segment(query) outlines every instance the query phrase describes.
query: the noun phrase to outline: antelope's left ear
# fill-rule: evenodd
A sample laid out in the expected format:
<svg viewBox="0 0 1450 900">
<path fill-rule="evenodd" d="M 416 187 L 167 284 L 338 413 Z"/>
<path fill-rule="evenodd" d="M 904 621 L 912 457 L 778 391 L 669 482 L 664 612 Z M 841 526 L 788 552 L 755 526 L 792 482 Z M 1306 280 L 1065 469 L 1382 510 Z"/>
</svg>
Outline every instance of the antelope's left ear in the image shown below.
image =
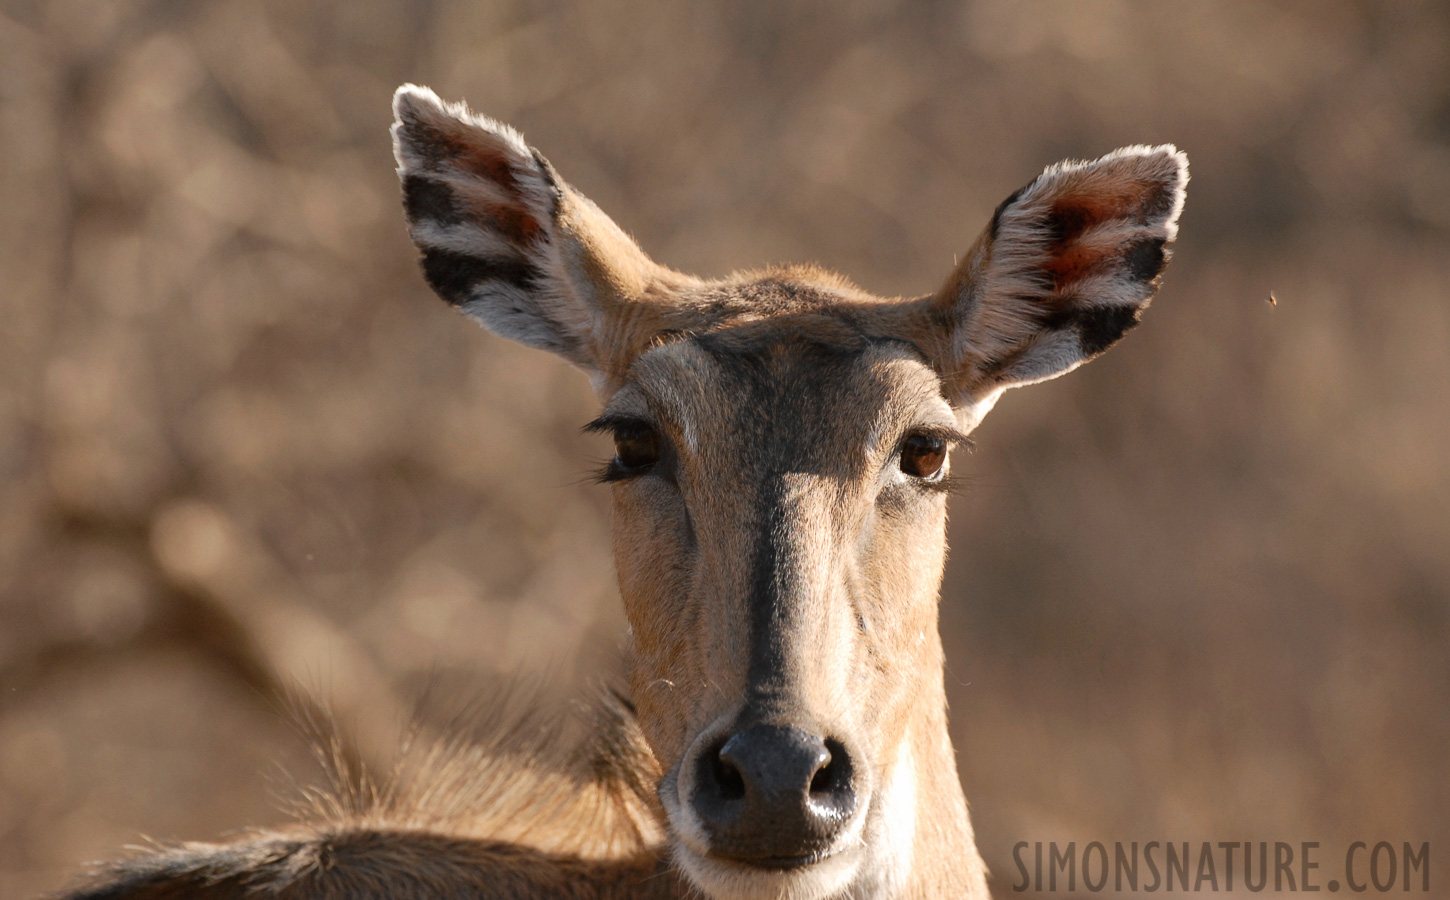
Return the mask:
<svg viewBox="0 0 1450 900">
<path fill-rule="evenodd" d="M 944 286 L 930 301 L 934 335 L 926 343 L 966 431 L 976 426 L 1005 389 L 1053 378 L 1100 354 L 1135 325 L 1158 286 L 1185 197 L 1188 158 L 1171 145 L 1128 147 L 1091 162 L 1064 162 L 1050 168 L 999 206 L 989 226 Z"/>
</svg>

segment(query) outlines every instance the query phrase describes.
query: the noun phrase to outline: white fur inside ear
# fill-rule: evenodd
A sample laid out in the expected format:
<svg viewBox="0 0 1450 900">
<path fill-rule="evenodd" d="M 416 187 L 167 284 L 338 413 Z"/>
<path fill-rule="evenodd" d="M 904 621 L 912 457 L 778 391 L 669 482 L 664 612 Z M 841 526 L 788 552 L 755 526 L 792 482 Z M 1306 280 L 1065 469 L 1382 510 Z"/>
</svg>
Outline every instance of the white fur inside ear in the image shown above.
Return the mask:
<svg viewBox="0 0 1450 900">
<path fill-rule="evenodd" d="M 394 122 L 392 128 L 394 154 L 400 176 L 411 168 L 419 166 L 424 160 L 408 139 L 408 126 L 415 123 L 435 130 L 449 127 L 452 122 L 461 123 L 494 135 L 500 144 L 507 148 L 517 163 L 534 164 L 532 152 L 520 133 L 507 124 L 483 115 L 473 113 L 463 101 L 452 103 L 444 101 L 431 89 L 425 86 L 408 83 L 397 88 L 393 97 Z"/>
</svg>

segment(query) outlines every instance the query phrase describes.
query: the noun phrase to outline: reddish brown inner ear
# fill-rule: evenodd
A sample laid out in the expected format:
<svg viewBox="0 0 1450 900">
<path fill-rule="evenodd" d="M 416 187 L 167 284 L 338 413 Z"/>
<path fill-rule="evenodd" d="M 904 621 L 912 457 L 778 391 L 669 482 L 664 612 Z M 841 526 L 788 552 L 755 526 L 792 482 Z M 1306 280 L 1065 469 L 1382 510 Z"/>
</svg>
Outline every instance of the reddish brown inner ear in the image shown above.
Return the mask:
<svg viewBox="0 0 1450 900">
<path fill-rule="evenodd" d="M 485 206 L 480 204 L 477 213 L 492 220 L 495 227 L 517 246 L 524 247 L 533 243 L 543 233 L 543 227 L 533 215 L 521 206 L 508 204 L 493 205 Z"/>
<path fill-rule="evenodd" d="M 475 143 L 461 145 L 456 161 L 460 167 L 485 179 L 495 182 L 511 193 L 516 193 L 520 188 L 511 166 L 503 154 Z"/>
<path fill-rule="evenodd" d="M 523 189 L 505 152 L 478 139 L 477 135 L 465 128 L 419 126 L 430 139 L 426 144 L 436 159 L 445 159 L 456 168 L 494 185 L 507 197 L 519 197 Z M 465 193 L 463 199 L 472 217 L 487 221 L 516 246 L 526 246 L 533 243 L 543 232 L 543 226 L 524 204 L 499 201 Z"/>
<path fill-rule="evenodd" d="M 1092 274 L 1112 258 L 1112 254 L 1104 252 L 1101 248 L 1077 247 L 1064 250 L 1054 250 L 1054 254 L 1044 268 L 1052 280 L 1052 291 L 1056 293 Z"/>
<path fill-rule="evenodd" d="M 1166 185 L 1138 182 L 1102 183 L 1102 178 L 1093 182 L 1076 184 L 1076 190 L 1069 189 L 1055 199 L 1050 218 L 1055 234 L 1063 241 L 1071 240 L 1088 227 L 1111 219 L 1130 219 L 1141 225 L 1147 225 L 1149 218 L 1166 216 L 1171 210 L 1174 194 Z"/>
<path fill-rule="evenodd" d="M 1074 246 L 1083 233 L 1105 221 L 1127 215 L 1135 197 L 1126 193 L 1114 194 L 1096 192 L 1067 196 L 1059 199 L 1052 207 L 1048 220 L 1052 241 L 1049 249 L 1050 259 L 1044 268 L 1051 278 L 1053 291 L 1057 292 L 1091 274 L 1109 260 L 1110 256 L 1102 247 Z"/>
<path fill-rule="evenodd" d="M 497 149 L 480 140 L 472 130 L 460 123 L 455 127 L 431 127 L 423 126 L 419 129 L 432 138 L 431 144 L 438 149 L 437 157 L 447 159 L 457 167 L 486 180 L 493 182 L 511 192 L 518 192 L 519 186 L 513 171 L 505 155 Z"/>
<path fill-rule="evenodd" d="M 1052 280 L 1052 291 L 1059 292 L 1077 282 L 1117 264 L 1124 257 L 1122 248 L 1078 244 L 1078 239 L 1096 226 L 1115 220 L 1127 219 L 1144 226 L 1152 215 L 1164 213 L 1162 198 L 1171 192 L 1134 185 L 1114 192 L 1099 187 L 1066 195 L 1055 201 L 1046 221 L 1051 234 L 1050 258 L 1043 268 Z"/>
</svg>

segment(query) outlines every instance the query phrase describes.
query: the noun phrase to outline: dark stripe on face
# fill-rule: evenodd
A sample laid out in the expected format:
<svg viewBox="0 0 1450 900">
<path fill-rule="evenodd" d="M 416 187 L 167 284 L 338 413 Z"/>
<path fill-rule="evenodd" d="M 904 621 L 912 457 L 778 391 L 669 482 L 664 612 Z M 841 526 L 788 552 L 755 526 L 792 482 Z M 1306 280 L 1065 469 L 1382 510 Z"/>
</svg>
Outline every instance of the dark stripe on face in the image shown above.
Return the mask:
<svg viewBox="0 0 1450 900">
<path fill-rule="evenodd" d="M 747 600 L 750 634 L 746 697 L 747 710 L 762 702 L 784 699 L 789 690 L 788 678 L 783 677 L 788 653 L 786 637 L 790 624 L 788 605 L 794 593 L 789 569 L 781 565 L 790 525 L 782 502 L 784 483 L 779 474 L 773 472 L 757 497 L 756 510 L 759 530 L 749 584 L 750 595 Z"/>
<path fill-rule="evenodd" d="M 791 558 L 797 509 L 787 502 L 787 488 L 792 474 L 825 472 L 824 450 L 840 425 L 822 419 L 823 410 L 840 407 L 833 396 L 848 384 L 848 372 L 867 346 L 864 342 L 847 346 L 796 339 L 783 346 L 754 346 L 703 335 L 698 344 L 715 359 L 717 376 L 741 402 L 741 417 L 735 425 L 743 447 L 755 447 L 746 461 L 746 483 L 740 486 L 751 493 L 749 520 L 755 532 L 744 604 L 749 632 L 745 717 L 778 715 L 789 710 L 797 679 L 788 666 L 799 663 L 790 649 L 802 624 L 797 611 L 811 586 L 799 583 L 800 564 Z"/>
</svg>

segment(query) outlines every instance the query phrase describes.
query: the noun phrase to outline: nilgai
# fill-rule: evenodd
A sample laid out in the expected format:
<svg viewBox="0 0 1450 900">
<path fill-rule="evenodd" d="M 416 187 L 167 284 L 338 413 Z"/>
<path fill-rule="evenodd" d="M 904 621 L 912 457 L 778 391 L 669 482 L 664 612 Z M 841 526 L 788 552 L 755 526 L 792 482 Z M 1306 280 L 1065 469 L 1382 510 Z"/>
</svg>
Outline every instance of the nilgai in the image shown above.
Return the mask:
<svg viewBox="0 0 1450 900">
<path fill-rule="evenodd" d="M 740 898 L 987 897 L 987 888 L 949 738 L 937 617 L 952 446 L 962 443 L 1006 389 L 1057 377 L 1103 352 L 1135 324 L 1157 287 L 1184 200 L 1187 158 L 1170 145 L 1126 147 L 1094 161 L 1058 163 L 1006 199 L 939 289 L 920 297 L 880 299 L 815 266 L 778 266 L 706 281 L 659 266 L 512 129 L 409 84 L 395 94 L 393 136 L 409 231 L 433 291 L 497 335 L 558 354 L 589 375 L 604 407 L 588 428 L 613 435 L 616 454 L 600 476 L 613 490 L 615 564 L 632 641 L 628 697 L 601 715 L 593 746 L 573 769 L 557 770 L 523 753 L 437 755 L 406 789 L 379 790 L 375 801 L 334 804 L 334 815 L 220 844 L 182 843 L 102 868 L 73 897 L 173 898 L 677 897 Z"/>
</svg>

